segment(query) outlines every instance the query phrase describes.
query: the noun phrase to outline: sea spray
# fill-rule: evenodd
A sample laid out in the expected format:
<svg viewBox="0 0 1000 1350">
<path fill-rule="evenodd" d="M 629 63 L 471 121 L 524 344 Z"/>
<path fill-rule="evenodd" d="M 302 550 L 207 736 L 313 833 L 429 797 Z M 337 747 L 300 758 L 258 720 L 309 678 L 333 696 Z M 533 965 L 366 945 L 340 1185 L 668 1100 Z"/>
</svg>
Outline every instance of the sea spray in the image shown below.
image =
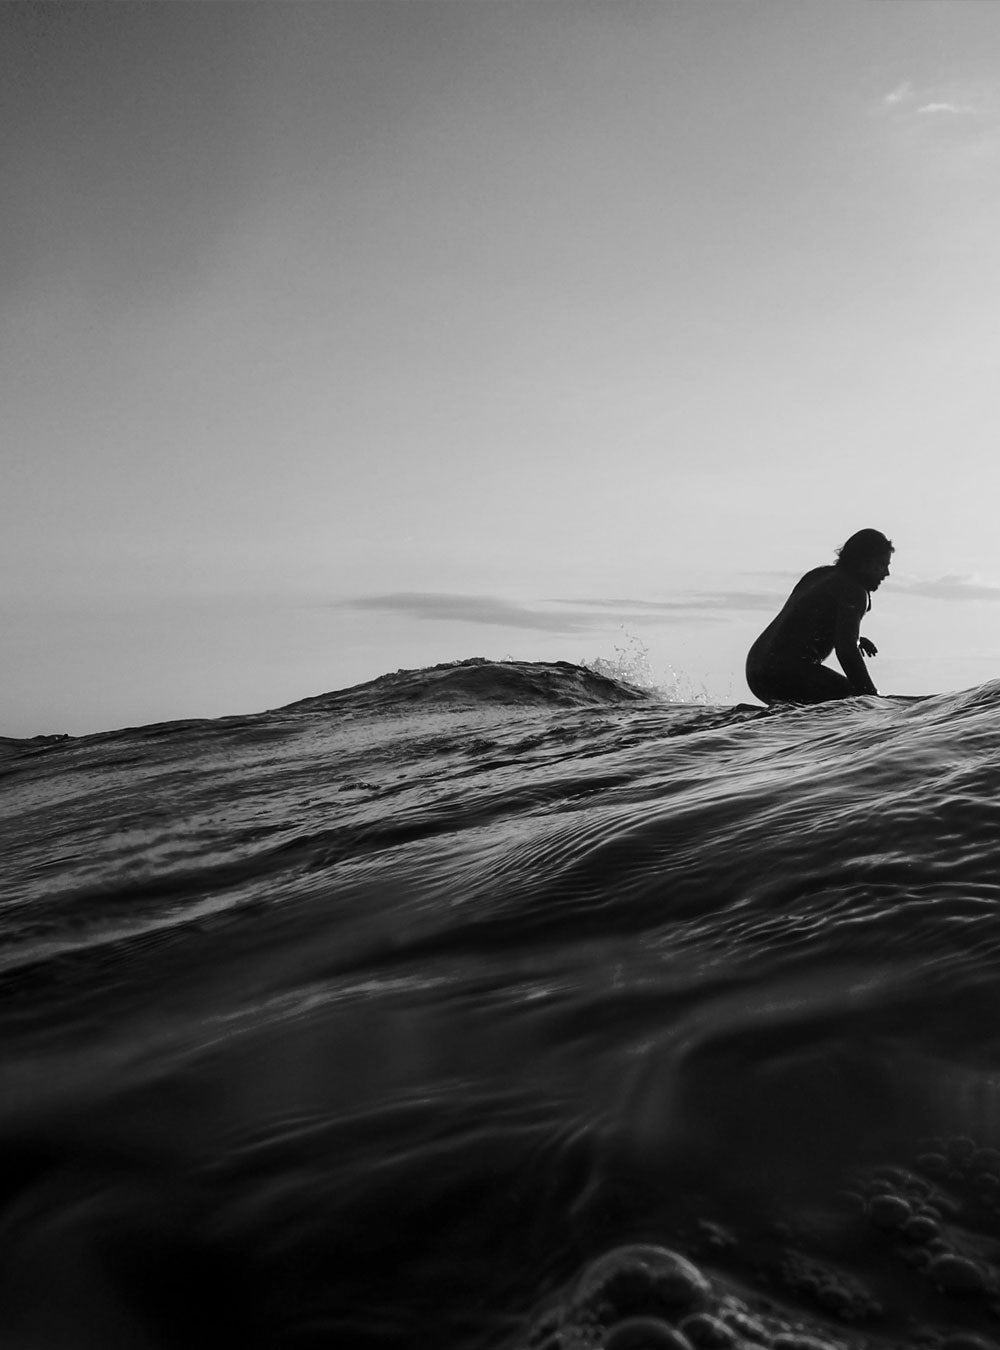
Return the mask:
<svg viewBox="0 0 1000 1350">
<path fill-rule="evenodd" d="M 596 657 L 590 661 L 581 661 L 581 664 L 604 675 L 635 687 L 653 692 L 668 702 L 707 705 L 710 699 L 704 683 L 697 683 L 686 673 L 677 671 L 669 664 L 658 674 L 654 671 L 648 646 L 638 636 L 626 632 L 623 627 L 624 639 L 622 643 L 613 645 L 611 657 Z"/>
</svg>

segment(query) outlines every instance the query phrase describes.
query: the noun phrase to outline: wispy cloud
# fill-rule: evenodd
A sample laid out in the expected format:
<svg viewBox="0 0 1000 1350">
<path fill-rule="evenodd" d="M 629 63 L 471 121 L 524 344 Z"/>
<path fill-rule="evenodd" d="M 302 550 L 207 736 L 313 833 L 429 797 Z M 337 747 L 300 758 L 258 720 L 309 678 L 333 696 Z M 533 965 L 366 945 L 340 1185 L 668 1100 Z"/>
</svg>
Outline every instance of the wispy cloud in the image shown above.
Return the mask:
<svg viewBox="0 0 1000 1350">
<path fill-rule="evenodd" d="M 952 85 L 940 84 L 918 88 L 912 81 L 906 80 L 881 97 L 881 105 L 886 108 L 924 113 L 968 113 L 978 111 L 984 100 L 975 98 L 970 89 L 960 89 Z"/>
<path fill-rule="evenodd" d="M 971 104 L 963 104 L 951 101 L 931 101 L 916 108 L 917 114 L 947 114 L 954 115 L 973 114 L 978 110 Z"/>
<path fill-rule="evenodd" d="M 613 599 L 598 598 L 562 599 L 555 603 L 573 606 L 588 606 L 596 608 L 613 608 L 623 612 L 627 610 L 637 614 L 666 615 L 696 611 L 775 611 L 783 602 L 785 595 L 774 592 L 732 590 L 715 592 L 693 592 L 669 599 L 653 601 L 621 598 Z"/>
<path fill-rule="evenodd" d="M 338 603 L 338 607 L 392 614 L 422 620 L 544 632 L 555 635 L 579 634 L 618 624 L 639 626 L 722 623 L 747 614 L 776 615 L 788 592 L 733 588 L 729 590 L 680 592 L 662 599 L 631 597 L 554 597 L 529 605 L 493 595 L 438 592 L 397 592 L 358 597 Z M 890 592 L 933 600 L 965 602 L 1000 602 L 1000 585 L 972 574 L 950 574 L 935 578 L 906 578 L 895 576 L 887 585 L 884 600 L 890 599 Z"/>
<path fill-rule="evenodd" d="M 387 594 L 359 597 L 343 603 L 350 608 L 369 611 L 385 611 L 425 620 L 447 621 L 523 629 L 537 629 L 552 632 L 581 632 L 592 625 L 586 617 L 538 610 L 493 596 L 430 592 L 396 592 Z"/>
<path fill-rule="evenodd" d="M 882 101 L 885 106 L 894 106 L 904 102 L 913 96 L 913 85 L 908 81 L 904 81 L 888 93 L 884 95 Z"/>
<path fill-rule="evenodd" d="M 877 113 L 901 162 L 925 182 L 927 173 L 939 190 L 944 177 L 952 193 L 963 183 L 971 194 L 958 204 L 951 195 L 945 200 L 957 212 L 965 212 L 961 222 L 966 233 L 980 216 L 969 214 L 996 199 L 988 186 L 984 187 L 984 173 L 994 178 L 1000 152 L 1000 84 L 954 80 L 918 83 L 906 79 L 879 97 Z M 990 207 L 984 224 L 995 233 L 995 211 Z"/>
<path fill-rule="evenodd" d="M 880 108 L 898 124 L 911 124 L 915 121 L 928 123 L 962 121 L 978 129 L 997 126 L 1000 103 L 996 91 L 953 84 L 939 84 L 919 87 L 907 79 L 880 97 Z"/>
<path fill-rule="evenodd" d="M 594 597 L 543 600 L 536 608 L 494 596 L 431 592 L 399 592 L 355 598 L 339 604 L 356 610 L 390 612 L 411 618 L 563 633 L 582 632 L 614 622 L 642 624 L 681 622 L 723 622 L 727 615 L 750 611 L 776 612 L 784 597 L 774 593 L 735 590 L 720 592 L 694 592 L 660 600 Z"/>
<path fill-rule="evenodd" d="M 973 574 L 950 574 L 934 579 L 893 580 L 890 584 L 894 590 L 927 598 L 950 601 L 1000 601 L 1000 585 L 982 579 Z"/>
</svg>

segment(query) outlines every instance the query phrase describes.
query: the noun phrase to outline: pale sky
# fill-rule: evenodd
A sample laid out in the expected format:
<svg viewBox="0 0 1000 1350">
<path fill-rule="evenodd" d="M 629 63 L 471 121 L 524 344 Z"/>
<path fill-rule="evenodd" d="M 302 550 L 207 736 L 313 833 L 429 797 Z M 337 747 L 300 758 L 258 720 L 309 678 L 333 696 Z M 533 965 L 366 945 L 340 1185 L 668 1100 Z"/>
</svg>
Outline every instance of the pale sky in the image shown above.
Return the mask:
<svg viewBox="0 0 1000 1350">
<path fill-rule="evenodd" d="M 863 628 L 881 649 L 871 671 L 882 692 L 922 694 L 1000 678 L 1000 6 L 982 2 L 455 0 L 106 4 L 0 4 L 0 389 L 0 605 L 4 658 L 0 734 L 79 733 L 159 720 L 256 711 L 395 671 L 469 656 L 591 660 L 631 641 L 718 703 L 745 700 L 744 652 L 798 577 L 861 527 L 881 528 L 897 544 L 893 570 Z"/>
</svg>

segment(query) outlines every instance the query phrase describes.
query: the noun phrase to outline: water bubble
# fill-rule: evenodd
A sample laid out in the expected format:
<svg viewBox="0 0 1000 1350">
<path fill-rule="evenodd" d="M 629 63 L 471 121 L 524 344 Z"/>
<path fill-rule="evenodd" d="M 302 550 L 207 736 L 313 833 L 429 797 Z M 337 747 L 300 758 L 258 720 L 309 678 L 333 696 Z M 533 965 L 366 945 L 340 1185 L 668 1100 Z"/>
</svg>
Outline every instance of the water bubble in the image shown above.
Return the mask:
<svg viewBox="0 0 1000 1350">
<path fill-rule="evenodd" d="M 696 1266 L 670 1249 L 653 1245 L 637 1244 L 615 1249 L 596 1260 L 582 1273 L 574 1298 L 574 1307 L 583 1312 L 591 1311 L 607 1323 L 634 1316 L 675 1316 L 703 1307 L 710 1298 L 710 1284 Z"/>
<path fill-rule="evenodd" d="M 604 1350 L 693 1350 L 690 1339 L 661 1319 L 648 1317 L 633 1317 L 616 1324 L 605 1337 Z"/>
<path fill-rule="evenodd" d="M 940 1226 L 934 1219 L 927 1215 L 916 1215 L 906 1220 L 902 1226 L 902 1232 L 904 1236 L 915 1242 L 926 1243 L 940 1235 Z"/>
<path fill-rule="evenodd" d="M 957 1294 L 980 1292 L 985 1288 L 985 1279 L 983 1273 L 977 1265 L 969 1259 L 953 1253 L 948 1253 L 936 1256 L 927 1269 L 927 1274 L 945 1292 Z"/>
<path fill-rule="evenodd" d="M 875 1227 L 888 1231 L 900 1228 L 911 1216 L 910 1206 L 901 1196 L 889 1194 L 881 1194 L 872 1199 L 869 1206 L 869 1218 Z"/>
</svg>

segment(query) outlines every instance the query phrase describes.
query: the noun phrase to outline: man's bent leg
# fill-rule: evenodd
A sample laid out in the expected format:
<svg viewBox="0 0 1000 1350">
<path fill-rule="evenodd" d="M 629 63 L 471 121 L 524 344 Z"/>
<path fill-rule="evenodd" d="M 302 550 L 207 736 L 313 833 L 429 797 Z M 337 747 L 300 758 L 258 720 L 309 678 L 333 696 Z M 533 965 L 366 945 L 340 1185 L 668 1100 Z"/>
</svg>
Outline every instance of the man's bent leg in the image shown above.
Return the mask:
<svg viewBox="0 0 1000 1350">
<path fill-rule="evenodd" d="M 747 682 L 753 694 L 762 701 L 769 704 L 784 702 L 799 704 L 811 704 L 852 697 L 855 692 L 846 678 L 822 664 L 804 664 L 763 671 L 747 669 Z"/>
</svg>

